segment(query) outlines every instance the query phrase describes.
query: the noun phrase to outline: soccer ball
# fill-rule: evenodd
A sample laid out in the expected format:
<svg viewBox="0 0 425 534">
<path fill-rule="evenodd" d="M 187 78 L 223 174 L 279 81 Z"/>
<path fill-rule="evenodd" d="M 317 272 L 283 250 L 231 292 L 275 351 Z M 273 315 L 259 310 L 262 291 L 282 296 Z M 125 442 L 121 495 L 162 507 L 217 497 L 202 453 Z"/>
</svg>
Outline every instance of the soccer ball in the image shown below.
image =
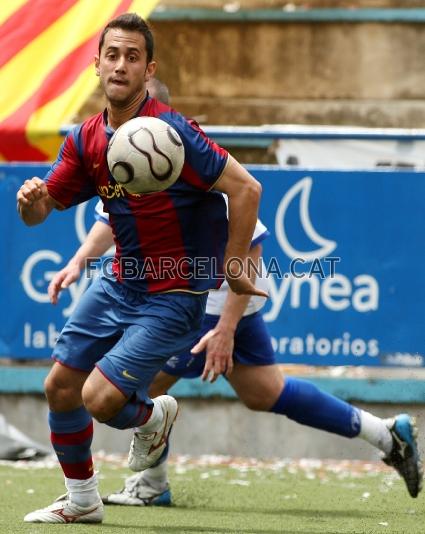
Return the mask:
<svg viewBox="0 0 425 534">
<path fill-rule="evenodd" d="M 185 150 L 181 138 L 174 128 L 159 118 L 145 116 L 134 118 L 121 125 L 114 134 L 109 143 L 107 153 L 107 160 L 109 169 L 116 182 L 121 185 L 130 193 L 152 193 L 162 191 L 168 188 L 177 180 L 183 167 Z"/>
</svg>

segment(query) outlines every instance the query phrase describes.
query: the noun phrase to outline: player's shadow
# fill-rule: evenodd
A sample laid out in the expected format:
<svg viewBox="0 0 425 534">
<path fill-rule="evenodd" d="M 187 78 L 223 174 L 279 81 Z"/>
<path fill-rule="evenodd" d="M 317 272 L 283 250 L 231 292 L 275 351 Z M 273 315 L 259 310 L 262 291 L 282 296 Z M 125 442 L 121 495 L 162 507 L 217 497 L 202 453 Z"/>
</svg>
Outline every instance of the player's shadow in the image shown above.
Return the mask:
<svg viewBox="0 0 425 534">
<path fill-rule="evenodd" d="M 144 524 L 143 528 L 149 531 L 159 532 L 162 534 L 182 534 L 189 533 L 218 532 L 228 534 L 294 534 L 294 530 L 284 530 L 279 526 L 274 529 L 253 529 L 249 528 L 233 529 L 229 530 L 229 528 L 209 526 L 210 527 L 192 526 L 171 526 L 167 527 L 162 524 L 155 525 L 153 524 Z M 102 528 L 102 533 L 110 531 L 113 532 L 117 529 L 132 529 L 141 528 L 140 524 L 137 525 L 104 523 L 100 525 Z M 317 534 L 317 531 L 309 530 L 301 530 L 297 528 L 297 533 L 304 534 Z M 335 534 L 335 531 L 325 531 L 321 530 L 321 534 Z"/>
<path fill-rule="evenodd" d="M 270 515 L 277 515 L 286 516 L 290 515 L 308 518 L 317 518 L 324 517 L 337 518 L 341 517 L 343 518 L 350 517 L 357 518 L 361 517 L 368 518 L 372 518 L 376 515 L 373 511 L 369 512 L 356 510 L 349 510 L 319 509 L 321 510 L 313 509 L 281 508 L 282 509 L 258 509 L 251 507 L 239 507 L 230 509 L 223 507 L 215 507 L 206 505 L 208 506 L 202 506 L 202 511 L 226 513 L 242 513 L 240 514 L 252 513 Z M 179 504 L 179 509 L 192 510 L 199 510 L 199 507 L 195 507 Z"/>
<path fill-rule="evenodd" d="M 308 510 L 304 509 L 282 509 L 278 510 L 260 509 L 254 509 L 251 507 L 241 507 L 229 509 L 224 507 L 201 506 L 204 512 L 223 513 L 242 514 L 244 517 L 247 512 L 259 514 L 279 516 L 282 518 L 282 525 L 284 525 L 285 517 L 291 516 L 318 521 L 324 521 L 338 518 L 342 518 L 346 519 L 351 518 L 358 520 L 362 518 L 375 518 L 373 511 L 369 513 L 356 510 L 334 510 L 312 509 Z M 214 532 L 229 534 L 293 534 L 293 529 L 289 530 L 282 529 L 282 526 L 278 526 L 274 529 L 245 528 L 233 529 L 215 526 L 204 527 L 200 526 L 168 526 L 145 523 L 132 525 L 128 524 L 124 525 L 102 523 L 102 533 L 109 530 L 127 528 L 143 528 L 149 531 L 161 532 L 161 534 L 176 534 Z M 199 511 L 199 507 L 179 505 L 179 510 L 187 512 L 191 510 L 195 511 Z M 301 534 L 314 534 L 318 531 L 308 528 L 301 530 L 298 526 L 297 531 Z M 321 531 L 322 534 L 335 534 L 335 531 Z"/>
</svg>

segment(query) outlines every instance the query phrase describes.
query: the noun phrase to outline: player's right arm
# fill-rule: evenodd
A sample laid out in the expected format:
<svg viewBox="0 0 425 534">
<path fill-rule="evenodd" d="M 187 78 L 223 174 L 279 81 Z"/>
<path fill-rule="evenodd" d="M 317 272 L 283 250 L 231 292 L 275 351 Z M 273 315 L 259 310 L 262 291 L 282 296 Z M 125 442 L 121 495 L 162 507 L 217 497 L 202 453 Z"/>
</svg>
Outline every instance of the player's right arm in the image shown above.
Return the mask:
<svg viewBox="0 0 425 534">
<path fill-rule="evenodd" d="M 232 291 L 240 295 L 255 295 L 268 297 L 267 293 L 255 287 L 247 273 L 247 258 L 258 215 L 258 210 L 261 194 L 261 186 L 248 172 L 245 168 L 241 165 L 229 154 L 227 164 L 221 176 L 213 188 L 226 194 L 228 198 L 229 208 L 229 236 L 225 252 L 224 265 L 226 279 Z"/>
<path fill-rule="evenodd" d="M 21 218 L 26 225 L 31 226 L 39 224 L 43 222 L 54 208 L 61 209 L 64 208 L 49 195 L 46 183 L 41 179 L 37 177 L 33 177 L 32 179 L 26 180 L 17 193 L 17 209 Z"/>
<path fill-rule="evenodd" d="M 82 125 L 73 128 L 66 137 L 62 145 L 57 158 L 43 180 L 37 177 L 25 181 L 18 191 L 17 196 L 17 208 L 20 216 L 25 224 L 30 226 L 42 223 L 54 208 L 62 210 L 86 201 L 97 194 L 94 182 L 88 174 L 83 163 Z"/>
</svg>

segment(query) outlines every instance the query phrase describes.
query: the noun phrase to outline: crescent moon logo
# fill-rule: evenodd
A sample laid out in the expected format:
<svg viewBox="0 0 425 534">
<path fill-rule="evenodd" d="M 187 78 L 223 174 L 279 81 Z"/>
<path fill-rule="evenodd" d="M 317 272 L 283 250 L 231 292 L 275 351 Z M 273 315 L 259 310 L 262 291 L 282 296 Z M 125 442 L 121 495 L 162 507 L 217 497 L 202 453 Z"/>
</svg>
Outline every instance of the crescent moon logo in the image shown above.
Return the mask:
<svg viewBox="0 0 425 534">
<path fill-rule="evenodd" d="M 337 242 L 324 238 L 318 234 L 312 225 L 309 213 L 309 203 L 312 181 L 312 177 L 305 177 L 291 187 L 281 200 L 276 212 L 275 229 L 277 239 L 284 253 L 290 258 L 300 257 L 307 262 L 327 256 L 332 253 L 337 246 Z M 318 247 L 314 250 L 310 251 L 301 251 L 294 248 L 288 240 L 285 230 L 285 220 L 287 209 L 291 203 L 298 194 L 300 195 L 300 220 L 303 230 L 310 241 Z"/>
</svg>

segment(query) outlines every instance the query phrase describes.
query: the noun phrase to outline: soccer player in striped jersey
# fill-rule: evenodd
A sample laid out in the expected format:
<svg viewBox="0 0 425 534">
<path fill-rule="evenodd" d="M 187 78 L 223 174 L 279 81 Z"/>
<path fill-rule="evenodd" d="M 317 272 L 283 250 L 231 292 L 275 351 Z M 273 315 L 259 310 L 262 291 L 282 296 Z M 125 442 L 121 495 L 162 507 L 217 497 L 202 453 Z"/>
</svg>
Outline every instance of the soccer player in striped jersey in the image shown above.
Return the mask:
<svg viewBox="0 0 425 534">
<path fill-rule="evenodd" d="M 52 442 L 64 473 L 68 495 L 66 499 L 29 514 L 23 519 L 27 522 L 67 523 L 72 522 L 102 522 L 104 512 L 98 489 L 90 448 L 93 432 L 92 418 L 118 429 L 136 427 L 129 454 L 129 466 L 138 472 L 155 463 L 166 448 L 168 434 L 177 413 L 177 403 L 173 397 L 164 394 L 153 400 L 147 395 L 151 381 L 170 357 L 188 350 L 193 345 L 204 316 L 208 291 L 222 285 L 222 272 L 235 293 L 267 295 L 254 286 L 245 271 L 239 272 L 240 262 L 245 262 L 257 217 L 261 186 L 229 153 L 208 139 L 199 127 L 168 106 L 150 97 L 146 90 L 146 82 L 155 75 L 156 64 L 153 60 L 153 36 L 145 21 L 135 14 L 124 14 L 111 21 L 102 32 L 95 67 L 107 100 L 106 109 L 73 129 L 65 139 L 56 161 L 44 179 L 36 177 L 25 181 L 17 193 L 17 207 L 22 220 L 29 226 L 42 223 L 53 209 L 62 210 L 99 195 L 108 214 L 116 246 L 113 276 L 101 276 L 86 292 L 61 333 L 52 355 L 55 362 L 45 382 Z M 160 117 L 179 133 L 185 148 L 185 161 L 179 180 L 165 191 L 143 196 L 129 194 L 113 180 L 106 163 L 107 142 L 119 126 L 136 115 Z M 145 271 L 146 264 L 160 266 L 164 256 L 182 268 L 159 275 Z M 229 197 L 229 222 L 221 193 Z M 204 259 L 202 276 L 197 276 L 198 258 Z M 132 263 L 129 273 L 127 259 Z"/>
</svg>

